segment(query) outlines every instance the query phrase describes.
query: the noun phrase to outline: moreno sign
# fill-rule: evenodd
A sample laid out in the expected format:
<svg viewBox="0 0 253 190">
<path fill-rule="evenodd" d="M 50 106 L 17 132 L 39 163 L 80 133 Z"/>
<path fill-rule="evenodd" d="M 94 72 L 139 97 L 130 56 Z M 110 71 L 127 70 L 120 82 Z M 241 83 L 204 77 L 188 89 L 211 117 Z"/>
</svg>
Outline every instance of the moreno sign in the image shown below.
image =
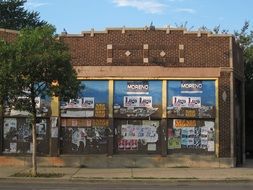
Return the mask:
<svg viewBox="0 0 253 190">
<path fill-rule="evenodd" d="M 181 93 L 201 93 L 204 91 L 202 90 L 203 86 L 202 81 L 181 81 Z"/>
<path fill-rule="evenodd" d="M 149 86 L 148 81 L 128 81 L 127 84 L 127 94 L 148 94 L 149 92 Z"/>
</svg>

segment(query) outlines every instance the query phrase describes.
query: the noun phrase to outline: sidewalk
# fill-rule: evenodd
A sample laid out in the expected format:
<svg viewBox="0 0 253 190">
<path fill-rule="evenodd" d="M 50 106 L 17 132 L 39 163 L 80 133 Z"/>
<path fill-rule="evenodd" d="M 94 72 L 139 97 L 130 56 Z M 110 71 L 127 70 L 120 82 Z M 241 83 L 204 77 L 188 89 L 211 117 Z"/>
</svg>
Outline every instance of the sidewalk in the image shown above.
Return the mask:
<svg viewBox="0 0 253 190">
<path fill-rule="evenodd" d="M 21 173 L 28 172 L 30 168 L 5 167 L 1 167 L 0 172 L 0 179 L 9 179 L 22 180 L 26 179 L 47 180 L 51 180 L 76 181 L 113 180 L 142 180 L 146 181 L 155 180 L 178 181 L 253 181 L 253 168 L 248 167 L 238 168 L 228 168 L 224 169 L 218 168 L 129 168 L 107 169 L 76 168 L 44 167 L 38 169 L 38 173 L 43 173 L 54 174 L 59 173 L 64 175 L 62 177 L 54 178 L 42 178 L 12 177 L 10 176 L 21 171 Z"/>
</svg>

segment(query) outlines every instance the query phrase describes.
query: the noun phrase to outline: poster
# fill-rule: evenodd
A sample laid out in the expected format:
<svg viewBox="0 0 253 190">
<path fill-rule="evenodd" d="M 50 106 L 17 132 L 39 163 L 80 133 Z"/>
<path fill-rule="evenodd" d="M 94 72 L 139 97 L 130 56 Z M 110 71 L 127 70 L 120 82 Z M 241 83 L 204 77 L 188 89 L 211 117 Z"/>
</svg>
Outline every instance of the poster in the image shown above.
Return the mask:
<svg viewBox="0 0 253 190">
<path fill-rule="evenodd" d="M 103 119 L 106 115 L 106 105 L 104 104 L 96 104 L 95 109 L 95 117 L 103 117 Z"/>
<path fill-rule="evenodd" d="M 133 151 L 134 150 L 138 150 L 138 140 L 134 139 L 119 139 L 118 142 L 118 150 L 125 150 L 123 151 L 129 150 Z"/>
<path fill-rule="evenodd" d="M 58 131 L 57 122 L 58 118 L 56 117 L 51 117 L 51 138 L 58 138 Z"/>
<path fill-rule="evenodd" d="M 173 103 L 173 107 L 180 108 L 200 108 L 201 106 L 201 97 L 196 97 L 180 96 L 173 96 L 172 99 Z"/>
<path fill-rule="evenodd" d="M 168 149 L 180 149 L 181 147 L 181 138 L 175 137 L 169 137 L 168 140 Z"/>
<path fill-rule="evenodd" d="M 94 103 L 95 105 L 94 101 L 94 97 L 83 97 L 82 100 L 82 107 L 87 109 L 91 108 L 92 110 L 94 107 Z"/>
<path fill-rule="evenodd" d="M 16 133 L 17 127 L 17 119 L 13 118 L 5 118 L 4 121 L 4 138 L 6 138 L 8 134 L 13 133 L 13 132 Z"/>
<path fill-rule="evenodd" d="M 124 96 L 124 107 L 139 107 L 139 97 L 137 96 Z"/>
<path fill-rule="evenodd" d="M 149 151 L 156 151 L 157 149 L 156 143 L 149 143 L 147 149 Z"/>
<path fill-rule="evenodd" d="M 109 96 L 108 81 L 92 80 L 88 80 L 90 81 L 82 80 L 80 86 L 81 89 L 78 95 L 78 98 L 67 102 L 62 101 L 60 106 L 61 112 L 61 117 L 74 117 L 79 118 L 86 117 L 106 117 L 108 113 L 104 110 L 108 110 Z"/>
<path fill-rule="evenodd" d="M 173 107 L 188 107 L 188 97 L 180 96 L 173 96 L 172 99 L 173 103 Z"/>
<path fill-rule="evenodd" d="M 114 81 L 114 100 L 113 104 L 114 112 L 114 118 L 145 118 L 150 117 L 154 118 L 161 117 L 162 111 L 162 81 L 154 81 L 150 80 L 148 81 Z"/>
<path fill-rule="evenodd" d="M 9 152 L 12 153 L 16 153 L 17 151 L 17 143 L 10 143 L 10 148 Z"/>
<path fill-rule="evenodd" d="M 154 125 L 135 125 L 127 124 L 121 126 L 121 133 L 122 139 L 126 139 L 127 140 L 131 139 L 138 140 L 142 140 L 146 142 L 147 143 L 154 143 L 158 141 L 158 135 L 157 130 L 158 126 Z"/>
<path fill-rule="evenodd" d="M 214 147 L 215 141 L 214 143 L 215 137 L 215 125 L 214 121 L 196 120 L 178 119 L 174 119 L 173 122 L 173 128 L 168 128 L 168 149 L 200 149 L 204 151 L 212 152 L 215 150 Z"/>
<path fill-rule="evenodd" d="M 214 141 L 208 141 L 207 147 L 209 148 L 207 148 L 209 152 L 212 151 L 210 152 L 214 151 Z"/>
<path fill-rule="evenodd" d="M 46 134 L 47 130 L 47 125 L 46 120 L 41 120 L 41 122 L 37 123 L 36 124 L 36 130 L 37 136 L 37 140 L 41 140 L 45 139 Z"/>
<path fill-rule="evenodd" d="M 193 80 L 168 80 L 167 83 L 167 114 L 168 118 L 210 118 L 214 119 L 216 116 L 216 93 L 215 80 L 203 80 L 199 81 Z"/>
</svg>

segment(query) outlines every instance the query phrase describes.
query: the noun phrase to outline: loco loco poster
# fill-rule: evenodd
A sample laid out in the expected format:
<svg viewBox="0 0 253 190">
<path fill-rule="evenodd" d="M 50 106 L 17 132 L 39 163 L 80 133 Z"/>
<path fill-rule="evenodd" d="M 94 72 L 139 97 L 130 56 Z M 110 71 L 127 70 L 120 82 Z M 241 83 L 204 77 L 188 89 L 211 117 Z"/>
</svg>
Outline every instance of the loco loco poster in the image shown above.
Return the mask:
<svg viewBox="0 0 253 190">
<path fill-rule="evenodd" d="M 98 81 L 81 81 L 81 90 L 77 99 L 71 100 L 68 102 L 61 102 L 61 116 L 64 117 L 98 117 L 102 118 L 107 117 L 108 113 L 108 104 L 109 94 L 108 85 L 108 81 L 100 81 L 96 80 Z"/>
<path fill-rule="evenodd" d="M 169 118 L 215 118 L 216 103 L 215 90 L 215 81 L 213 80 L 198 81 L 192 80 L 183 80 L 185 81 L 178 80 L 173 81 L 168 81 L 167 86 L 167 92 L 168 96 L 167 103 L 167 114 Z"/>
<path fill-rule="evenodd" d="M 161 117 L 161 113 L 162 111 L 161 107 L 162 101 L 161 103 L 162 97 L 162 81 L 114 81 L 114 117 L 121 118 L 147 118 L 151 117 L 153 118 L 157 118 Z"/>
</svg>

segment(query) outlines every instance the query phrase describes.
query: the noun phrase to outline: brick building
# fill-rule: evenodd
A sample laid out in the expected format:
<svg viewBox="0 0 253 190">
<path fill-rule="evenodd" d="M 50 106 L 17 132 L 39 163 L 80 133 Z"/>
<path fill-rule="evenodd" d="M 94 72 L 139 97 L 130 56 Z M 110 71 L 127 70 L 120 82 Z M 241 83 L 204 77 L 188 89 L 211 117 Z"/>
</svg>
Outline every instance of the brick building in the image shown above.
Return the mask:
<svg viewBox="0 0 253 190">
<path fill-rule="evenodd" d="M 76 35 L 62 33 L 59 38 L 70 47 L 71 59 L 83 87 L 78 99 L 67 102 L 61 102 L 58 109 L 58 99 L 52 99 L 52 114 L 41 123 L 49 128 L 40 134 L 47 149 L 42 148 L 40 153 L 56 156 L 61 165 L 84 165 L 90 167 L 142 167 L 201 166 L 228 167 L 239 165 L 243 162 L 245 149 L 244 142 L 244 70 L 241 51 L 232 35 L 218 35 L 200 31 L 192 32 L 177 28 L 121 28 L 109 28 L 99 33 L 93 30 Z M 3 154 L 11 154 L 11 142 L 6 140 L 3 134 Z M 29 145 L 22 145 L 21 153 L 29 153 Z M 11 34 L 1 32 L 2 37 L 11 38 Z M 53 125 L 54 118 L 59 120 L 58 125 Z M 17 128 L 20 128 L 22 121 L 17 120 Z M 16 153 L 18 153 L 19 146 L 17 141 Z M 13 114 L 6 119 L 14 119 Z"/>
</svg>

